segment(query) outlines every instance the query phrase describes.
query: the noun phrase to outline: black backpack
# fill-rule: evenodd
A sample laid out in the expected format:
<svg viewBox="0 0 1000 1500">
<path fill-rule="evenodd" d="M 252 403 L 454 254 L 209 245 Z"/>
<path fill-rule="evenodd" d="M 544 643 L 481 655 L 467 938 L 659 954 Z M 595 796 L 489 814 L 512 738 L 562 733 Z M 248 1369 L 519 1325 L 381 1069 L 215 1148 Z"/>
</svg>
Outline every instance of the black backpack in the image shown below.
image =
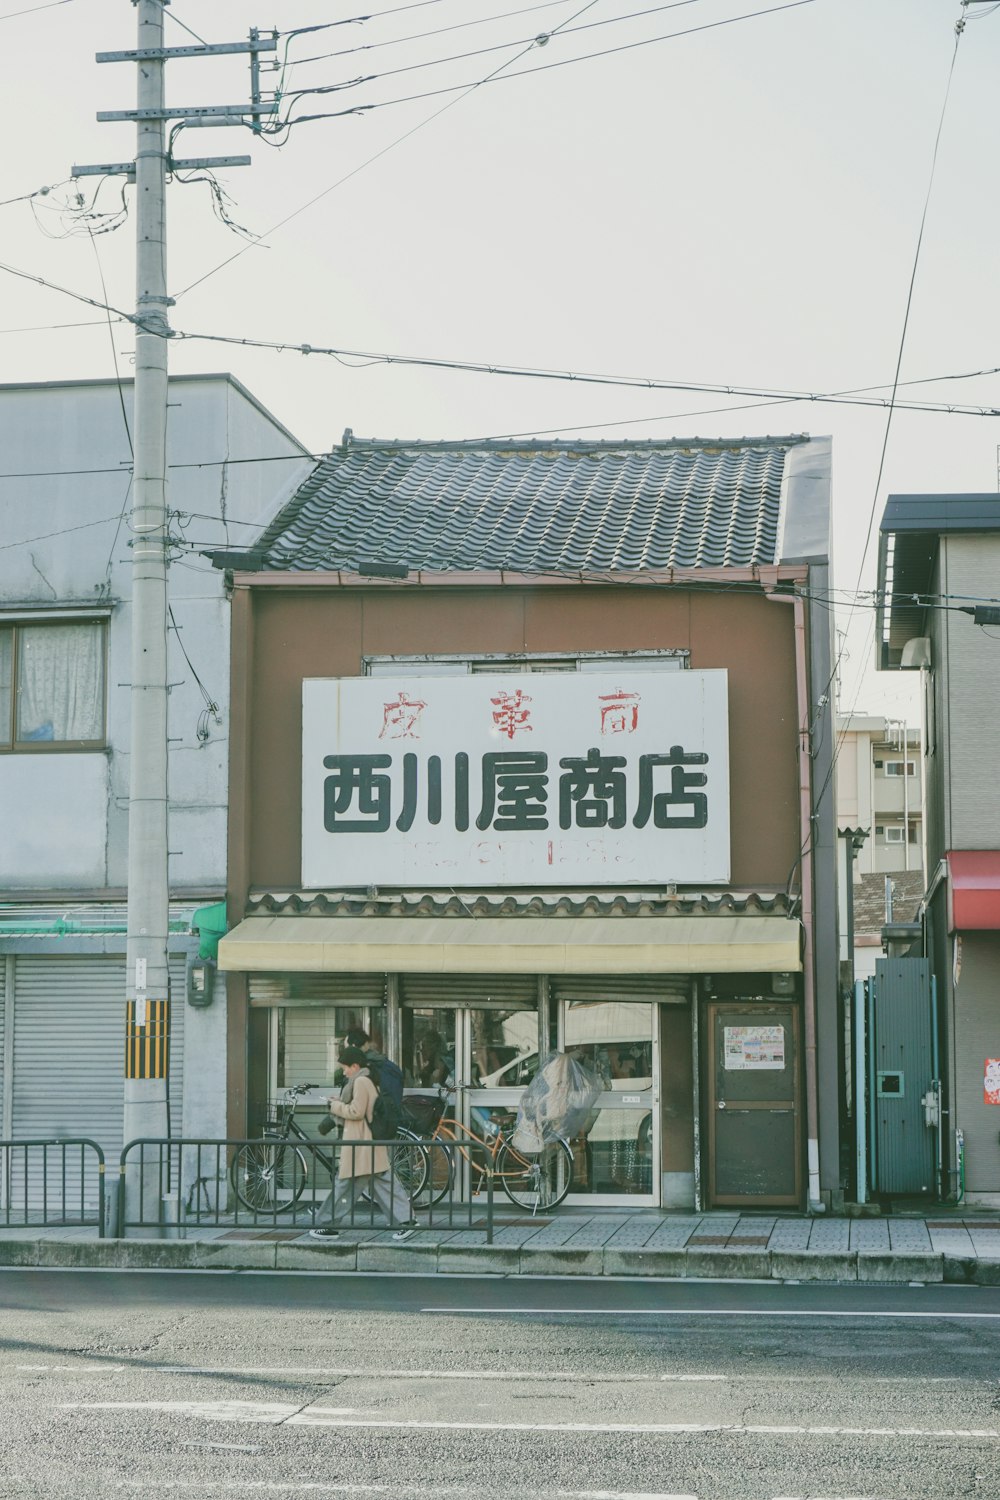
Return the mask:
<svg viewBox="0 0 1000 1500">
<path fill-rule="evenodd" d="M 404 1075 L 398 1065 L 383 1055 L 368 1054 L 365 1065 L 373 1082 L 378 1090 L 390 1096 L 401 1111 L 403 1106 Z"/>
<path fill-rule="evenodd" d="M 383 1089 L 373 1076 L 377 1092 L 377 1096 L 372 1108 L 370 1124 L 374 1141 L 390 1142 L 395 1140 L 402 1121 L 402 1111 L 400 1105 L 388 1089 Z"/>
</svg>

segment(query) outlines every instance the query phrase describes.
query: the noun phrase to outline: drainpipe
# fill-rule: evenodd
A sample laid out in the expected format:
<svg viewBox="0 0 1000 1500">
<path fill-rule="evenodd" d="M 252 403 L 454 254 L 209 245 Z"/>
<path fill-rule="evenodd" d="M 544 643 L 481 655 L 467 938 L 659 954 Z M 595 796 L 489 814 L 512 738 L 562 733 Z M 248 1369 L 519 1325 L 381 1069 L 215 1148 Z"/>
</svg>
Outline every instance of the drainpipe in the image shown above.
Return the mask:
<svg viewBox="0 0 1000 1500">
<path fill-rule="evenodd" d="M 820 1194 L 818 1103 L 816 990 L 814 966 L 813 912 L 812 804 L 810 724 L 811 720 L 808 686 L 805 602 L 801 595 L 769 592 L 766 596 L 770 601 L 791 604 L 794 612 L 794 626 L 797 704 L 799 716 L 799 787 L 801 855 L 801 895 L 804 936 L 803 974 L 804 984 L 804 1029 L 808 1176 L 808 1197 L 810 1210 L 822 1211 L 824 1207 Z"/>
</svg>

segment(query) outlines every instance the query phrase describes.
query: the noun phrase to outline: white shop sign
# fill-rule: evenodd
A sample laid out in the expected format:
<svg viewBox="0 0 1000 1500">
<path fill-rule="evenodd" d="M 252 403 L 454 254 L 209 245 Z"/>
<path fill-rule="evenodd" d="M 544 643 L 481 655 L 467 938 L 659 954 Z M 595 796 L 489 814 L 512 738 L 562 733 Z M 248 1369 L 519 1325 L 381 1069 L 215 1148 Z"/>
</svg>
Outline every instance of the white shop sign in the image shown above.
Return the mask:
<svg viewBox="0 0 1000 1500">
<path fill-rule="evenodd" d="M 727 883 L 730 872 L 730 832 L 727 675 L 724 670 L 614 673 L 475 674 L 463 677 L 314 679 L 303 682 L 302 885 L 308 888 L 377 884 L 462 885 L 616 884 L 623 882 Z"/>
</svg>

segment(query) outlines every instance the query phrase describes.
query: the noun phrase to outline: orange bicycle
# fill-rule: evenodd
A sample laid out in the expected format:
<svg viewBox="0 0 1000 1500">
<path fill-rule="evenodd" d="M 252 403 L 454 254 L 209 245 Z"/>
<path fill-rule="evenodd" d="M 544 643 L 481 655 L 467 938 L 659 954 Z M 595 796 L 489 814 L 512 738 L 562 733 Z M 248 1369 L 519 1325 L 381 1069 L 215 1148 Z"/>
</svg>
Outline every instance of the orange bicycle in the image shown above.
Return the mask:
<svg viewBox="0 0 1000 1500">
<path fill-rule="evenodd" d="M 517 1113 L 509 1111 L 500 1119 L 487 1119 L 482 1137 L 447 1111 L 447 1091 L 439 1088 L 434 1102 L 426 1095 L 418 1096 L 425 1106 L 432 1106 L 429 1113 L 417 1113 L 414 1095 L 404 1099 L 404 1107 L 412 1123 L 400 1128 L 399 1135 L 421 1145 L 427 1141 L 439 1143 L 441 1148 L 430 1153 L 430 1171 L 418 1195 L 432 1206 L 444 1200 L 451 1191 L 459 1156 L 469 1164 L 473 1195 L 480 1193 L 488 1173 L 498 1180 L 511 1203 L 534 1214 L 560 1205 L 570 1191 L 574 1162 L 569 1144 L 561 1138 L 550 1142 L 537 1153 L 522 1152 L 511 1139 Z"/>
</svg>

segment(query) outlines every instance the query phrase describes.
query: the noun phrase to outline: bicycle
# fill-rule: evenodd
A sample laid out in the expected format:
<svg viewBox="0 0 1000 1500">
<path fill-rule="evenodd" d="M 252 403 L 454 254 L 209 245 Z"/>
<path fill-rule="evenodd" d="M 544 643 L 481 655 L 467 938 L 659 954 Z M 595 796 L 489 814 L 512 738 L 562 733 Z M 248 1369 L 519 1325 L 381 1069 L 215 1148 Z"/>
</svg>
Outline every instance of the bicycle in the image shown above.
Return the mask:
<svg viewBox="0 0 1000 1500">
<path fill-rule="evenodd" d="M 320 1084 L 301 1083 L 288 1088 L 274 1107 L 274 1117 L 268 1123 L 260 1140 L 243 1144 L 236 1152 L 230 1170 L 231 1183 L 239 1202 L 255 1213 L 274 1213 L 291 1211 L 303 1195 L 309 1175 L 309 1158 L 321 1163 L 333 1188 L 335 1153 L 316 1152 L 314 1142 L 294 1119 L 300 1097 Z M 417 1138 L 407 1131 L 399 1130 L 400 1147 L 392 1147 L 392 1173 L 413 1200 L 424 1191 L 429 1173 L 427 1153 Z M 306 1142 L 305 1151 L 292 1141 Z"/>
<path fill-rule="evenodd" d="M 568 1141 L 559 1138 L 547 1144 L 537 1153 L 522 1152 L 514 1143 L 509 1130 L 516 1118 L 514 1111 L 507 1111 L 504 1124 L 490 1119 L 483 1137 L 446 1112 L 448 1091 L 439 1087 L 436 1091 L 439 1107 L 432 1131 L 425 1135 L 403 1126 L 398 1134 L 418 1146 L 426 1142 L 442 1143 L 433 1165 L 427 1161 L 428 1174 L 419 1190 L 414 1189 L 414 1199 L 427 1189 L 429 1205 L 434 1206 L 451 1193 L 456 1165 L 456 1151 L 466 1161 L 477 1178 L 472 1187 L 473 1195 L 480 1191 L 489 1171 L 500 1183 L 508 1199 L 516 1206 L 532 1213 L 557 1207 L 567 1197 L 571 1186 L 574 1162 Z M 413 1096 L 404 1099 L 404 1108 L 413 1117 Z M 490 1159 L 491 1167 L 477 1161 L 474 1156 L 476 1151 Z"/>
</svg>

